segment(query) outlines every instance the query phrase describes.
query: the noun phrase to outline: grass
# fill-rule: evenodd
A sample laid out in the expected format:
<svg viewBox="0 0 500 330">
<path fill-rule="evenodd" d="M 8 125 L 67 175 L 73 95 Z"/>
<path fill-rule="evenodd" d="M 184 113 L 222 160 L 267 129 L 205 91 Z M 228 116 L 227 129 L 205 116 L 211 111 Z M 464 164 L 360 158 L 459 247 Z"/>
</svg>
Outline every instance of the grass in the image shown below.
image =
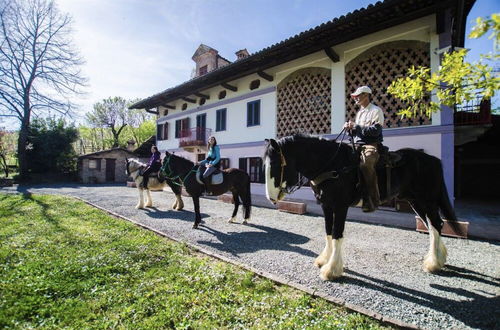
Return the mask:
<svg viewBox="0 0 500 330">
<path fill-rule="evenodd" d="M 320 329 L 377 329 L 382 327 L 378 322 L 292 288 L 280 285 L 235 266 L 202 255 L 182 244 L 173 242 L 125 221 L 114 218 L 75 199 L 60 196 L 0 194 L 0 328 L 35 328 L 39 329 L 62 328 L 122 328 L 145 329 L 171 328 L 180 329 L 244 328 L 265 329 L 315 328 Z"/>
</svg>

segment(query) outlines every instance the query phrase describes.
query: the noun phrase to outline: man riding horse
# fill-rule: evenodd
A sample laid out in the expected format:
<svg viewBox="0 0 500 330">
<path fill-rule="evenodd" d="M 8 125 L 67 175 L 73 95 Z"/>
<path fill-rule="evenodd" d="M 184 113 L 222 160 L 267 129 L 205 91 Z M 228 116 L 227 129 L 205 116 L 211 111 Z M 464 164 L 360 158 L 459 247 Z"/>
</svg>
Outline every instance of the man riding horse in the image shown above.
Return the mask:
<svg viewBox="0 0 500 330">
<path fill-rule="evenodd" d="M 362 208 L 363 212 L 372 212 L 376 210 L 380 203 L 380 195 L 377 182 L 377 177 L 375 167 L 379 159 L 378 149 L 381 142 L 383 141 L 382 128 L 384 121 L 383 111 L 377 106 L 370 102 L 371 90 L 368 86 L 360 86 L 351 96 L 360 107 L 356 115 L 355 122 L 349 121 L 344 124 L 344 129 L 348 130 L 354 138 L 354 143 L 357 145 L 360 152 L 360 167 L 365 183 L 366 190 L 363 194 L 363 203 Z"/>
</svg>

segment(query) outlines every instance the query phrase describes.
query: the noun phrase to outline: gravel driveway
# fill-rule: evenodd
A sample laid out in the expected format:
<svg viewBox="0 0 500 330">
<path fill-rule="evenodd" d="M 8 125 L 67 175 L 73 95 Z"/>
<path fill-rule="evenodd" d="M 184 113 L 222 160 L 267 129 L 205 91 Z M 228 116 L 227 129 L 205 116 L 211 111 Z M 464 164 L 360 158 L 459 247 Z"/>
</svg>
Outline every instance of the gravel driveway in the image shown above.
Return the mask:
<svg viewBox="0 0 500 330">
<path fill-rule="evenodd" d="M 241 225 L 242 213 L 238 214 L 239 223 L 227 224 L 233 205 L 210 199 L 201 199 L 201 210 L 204 223 L 196 230 L 191 229 L 194 217 L 192 199 L 184 197 L 185 211 L 169 210 L 175 195 L 167 192 L 153 192 L 154 209 L 134 210 L 137 200 L 137 190 L 119 185 L 50 185 L 40 186 L 0 188 L 0 192 L 28 192 L 40 194 L 65 194 L 75 196 L 163 233 L 170 237 L 193 245 L 229 260 L 248 266 L 260 272 L 267 273 L 291 285 L 302 287 L 358 310 L 365 309 L 404 323 L 427 329 L 460 328 L 500 328 L 500 247 L 496 242 L 443 238 L 448 250 L 448 263 L 444 270 L 435 275 L 426 273 L 420 269 L 429 244 L 428 236 L 414 231 L 348 221 L 346 225 L 344 245 L 345 276 L 341 280 L 333 282 L 323 282 L 319 277 L 319 271 L 313 264 L 314 259 L 324 246 L 324 226 L 322 217 L 309 215 L 296 215 L 280 212 L 272 208 L 253 207 L 250 225 Z"/>
</svg>

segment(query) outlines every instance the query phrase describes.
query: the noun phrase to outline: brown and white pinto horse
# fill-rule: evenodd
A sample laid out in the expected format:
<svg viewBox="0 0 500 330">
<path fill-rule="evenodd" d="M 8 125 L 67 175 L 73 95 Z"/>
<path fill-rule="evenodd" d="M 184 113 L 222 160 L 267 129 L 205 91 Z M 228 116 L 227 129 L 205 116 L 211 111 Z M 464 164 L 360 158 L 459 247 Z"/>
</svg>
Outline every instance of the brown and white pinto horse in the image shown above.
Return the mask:
<svg viewBox="0 0 500 330">
<path fill-rule="evenodd" d="M 150 176 L 148 183 L 148 189 L 141 188 L 141 184 L 143 181 L 142 170 L 146 168 L 147 165 L 135 159 L 126 159 L 126 172 L 128 176 L 131 176 L 135 183 L 139 194 L 139 201 L 135 208 L 140 209 L 146 207 L 152 207 L 153 203 L 150 190 L 157 191 L 162 191 L 165 187 L 169 186 L 175 194 L 176 199 L 171 208 L 177 210 L 182 210 L 184 206 L 181 194 L 181 189 L 179 185 L 172 181 L 166 178 L 161 182 L 157 176 Z M 146 193 L 146 201 L 144 201 L 144 190 Z"/>
<path fill-rule="evenodd" d="M 332 280 L 343 275 L 343 263 L 342 252 L 343 234 L 348 207 L 358 202 L 361 194 L 357 188 L 359 160 L 351 147 L 345 144 L 312 136 L 296 135 L 278 140 L 267 140 L 264 156 L 267 198 L 274 203 L 280 200 L 297 185 L 299 173 L 310 180 L 317 200 L 321 204 L 325 219 L 326 245 L 315 261 L 316 266 L 321 267 L 320 276 L 323 280 Z M 443 224 L 439 210 L 458 233 L 460 230 L 456 224 L 456 217 L 451 206 L 444 181 L 441 160 L 414 149 L 407 148 L 396 151 L 401 156 L 400 165 L 392 169 L 390 179 L 390 189 L 386 189 L 387 177 L 384 170 L 377 172 L 382 201 L 396 197 L 407 200 L 418 215 L 427 221 L 430 235 L 430 245 L 428 253 L 424 259 L 423 266 L 424 271 L 431 272 L 439 271 L 446 262 L 447 252 L 440 235 Z"/>
</svg>

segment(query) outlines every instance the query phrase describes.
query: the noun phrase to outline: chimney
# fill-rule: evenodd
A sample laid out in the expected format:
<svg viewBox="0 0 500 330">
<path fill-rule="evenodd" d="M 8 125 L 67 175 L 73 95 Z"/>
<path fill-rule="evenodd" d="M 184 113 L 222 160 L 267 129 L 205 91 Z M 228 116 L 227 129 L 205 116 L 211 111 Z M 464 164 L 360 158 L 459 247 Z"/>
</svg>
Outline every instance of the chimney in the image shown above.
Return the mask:
<svg viewBox="0 0 500 330">
<path fill-rule="evenodd" d="M 238 60 L 245 58 L 249 56 L 249 54 L 246 48 L 241 50 L 240 50 L 235 53 L 237 57 L 237 61 Z"/>
</svg>

